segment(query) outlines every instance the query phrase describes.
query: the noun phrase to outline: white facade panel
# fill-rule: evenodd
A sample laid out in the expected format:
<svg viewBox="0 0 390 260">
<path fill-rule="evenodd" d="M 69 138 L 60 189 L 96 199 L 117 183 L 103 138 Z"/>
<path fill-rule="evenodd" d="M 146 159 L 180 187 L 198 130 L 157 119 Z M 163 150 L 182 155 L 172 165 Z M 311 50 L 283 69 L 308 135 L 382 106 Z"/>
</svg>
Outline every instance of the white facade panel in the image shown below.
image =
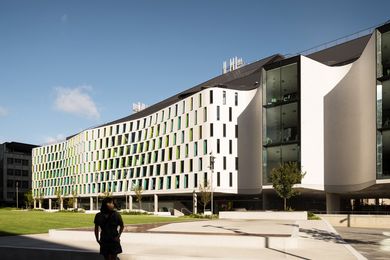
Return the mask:
<svg viewBox="0 0 390 260">
<path fill-rule="evenodd" d="M 348 72 L 352 66 L 351 64 L 339 67 L 330 67 L 306 57 L 301 56 L 301 163 L 303 171 L 307 172 L 302 181 L 302 187 L 313 189 L 324 190 L 324 96 L 330 92 L 342 79 Z"/>
</svg>

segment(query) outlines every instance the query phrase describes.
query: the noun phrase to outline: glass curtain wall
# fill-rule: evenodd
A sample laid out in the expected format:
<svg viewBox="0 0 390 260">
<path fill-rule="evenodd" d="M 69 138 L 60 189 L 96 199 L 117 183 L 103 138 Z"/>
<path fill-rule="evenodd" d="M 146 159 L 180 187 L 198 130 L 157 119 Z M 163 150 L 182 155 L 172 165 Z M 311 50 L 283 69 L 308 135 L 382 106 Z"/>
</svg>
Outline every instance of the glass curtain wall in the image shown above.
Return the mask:
<svg viewBox="0 0 390 260">
<path fill-rule="evenodd" d="M 377 107 L 377 179 L 383 179 L 390 178 L 390 26 L 385 26 L 376 30 L 377 60 L 377 93 L 376 97 Z"/>
<path fill-rule="evenodd" d="M 299 150 L 300 144 L 300 123 L 299 111 L 300 107 L 299 100 L 300 94 L 298 66 L 298 62 L 263 71 L 263 184 L 270 184 L 270 174 L 273 168 L 278 167 L 281 163 L 288 162 L 300 162 L 300 154 Z"/>
</svg>

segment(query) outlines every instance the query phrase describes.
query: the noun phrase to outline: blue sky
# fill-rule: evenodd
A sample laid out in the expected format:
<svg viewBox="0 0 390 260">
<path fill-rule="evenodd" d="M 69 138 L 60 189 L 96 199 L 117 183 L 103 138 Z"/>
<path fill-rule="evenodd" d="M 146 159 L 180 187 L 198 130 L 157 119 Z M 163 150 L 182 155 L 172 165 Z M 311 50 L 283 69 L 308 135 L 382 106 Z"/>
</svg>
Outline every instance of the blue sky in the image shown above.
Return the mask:
<svg viewBox="0 0 390 260">
<path fill-rule="evenodd" d="M 60 139 L 87 128 L 131 114 L 131 104 L 139 101 L 150 105 L 220 74 L 223 61 L 235 56 L 241 57 L 248 63 L 276 53 L 288 54 L 295 53 L 381 23 L 390 19 L 390 1 L 299 1 L 244 1 L 172 1 L 36 1 L 0 0 L 0 142 L 13 141 L 41 144 Z"/>
</svg>

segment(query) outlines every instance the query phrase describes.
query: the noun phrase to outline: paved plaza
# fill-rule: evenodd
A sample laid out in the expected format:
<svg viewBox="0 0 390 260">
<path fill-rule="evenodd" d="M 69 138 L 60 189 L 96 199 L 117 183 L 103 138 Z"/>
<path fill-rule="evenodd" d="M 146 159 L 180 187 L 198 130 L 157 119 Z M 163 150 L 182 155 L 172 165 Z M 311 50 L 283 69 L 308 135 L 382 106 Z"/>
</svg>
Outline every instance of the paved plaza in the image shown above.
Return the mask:
<svg viewBox="0 0 390 260">
<path fill-rule="evenodd" d="M 209 220 L 156 225 L 148 225 L 143 228 L 139 225 L 127 226 L 128 232 L 123 233 L 121 240 L 123 250 L 120 259 L 255 259 L 366 259 L 349 245 L 345 243 L 333 228 L 327 222 L 320 220 L 316 221 L 304 220 L 296 221 L 280 220 L 276 221 L 266 220 Z M 32 259 L 36 257 L 42 259 L 98 259 L 98 246 L 94 238 L 92 230 L 54 230 L 47 234 L 43 234 L 7 237 L 0 237 L 0 252 L 3 259 Z"/>
<path fill-rule="evenodd" d="M 336 230 L 341 235 L 344 240 L 352 246 L 364 256 L 370 259 L 375 259 L 379 260 L 383 259 L 390 259 L 390 228 L 384 229 L 363 228 L 349 227 L 337 227 Z"/>
</svg>

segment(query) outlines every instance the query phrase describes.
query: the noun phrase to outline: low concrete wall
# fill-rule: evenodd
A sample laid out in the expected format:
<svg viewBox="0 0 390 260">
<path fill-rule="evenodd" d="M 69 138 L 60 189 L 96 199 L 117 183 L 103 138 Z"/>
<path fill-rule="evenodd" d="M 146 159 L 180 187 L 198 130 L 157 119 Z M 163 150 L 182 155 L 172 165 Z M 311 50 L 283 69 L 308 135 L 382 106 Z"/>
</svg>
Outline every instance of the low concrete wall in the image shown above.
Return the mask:
<svg viewBox="0 0 390 260">
<path fill-rule="evenodd" d="M 307 213 L 306 211 L 296 212 L 286 212 L 262 211 L 241 211 L 243 212 L 235 211 L 220 211 L 219 214 L 219 218 L 222 219 L 255 219 L 260 220 L 258 219 L 269 220 L 307 220 Z"/>
<path fill-rule="evenodd" d="M 324 219 L 334 226 L 345 227 L 354 227 L 375 228 L 382 228 L 390 226 L 390 216 L 386 215 L 361 215 L 341 214 L 315 214 Z"/>
</svg>

